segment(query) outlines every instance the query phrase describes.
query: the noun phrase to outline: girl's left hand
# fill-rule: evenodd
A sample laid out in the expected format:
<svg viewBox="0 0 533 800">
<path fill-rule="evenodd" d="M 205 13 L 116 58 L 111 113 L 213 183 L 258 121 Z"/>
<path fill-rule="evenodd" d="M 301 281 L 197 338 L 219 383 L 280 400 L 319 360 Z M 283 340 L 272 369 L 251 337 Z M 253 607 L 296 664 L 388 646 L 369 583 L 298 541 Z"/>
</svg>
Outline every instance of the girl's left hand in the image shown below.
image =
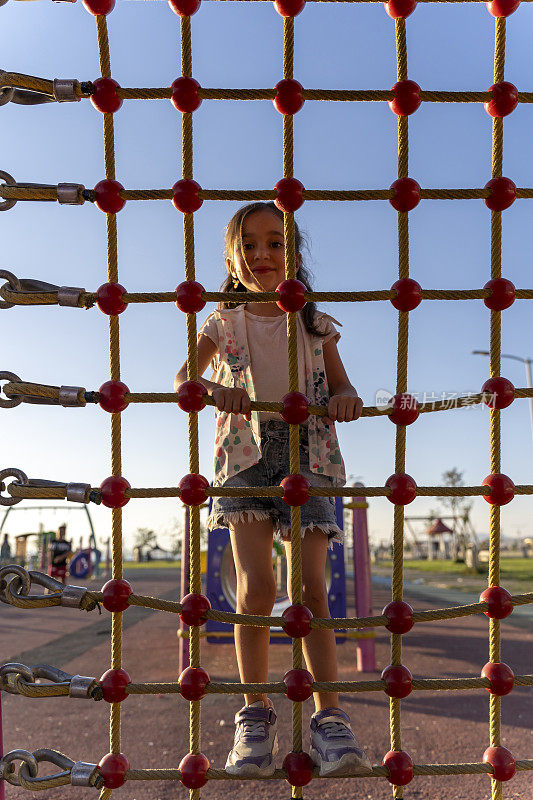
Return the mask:
<svg viewBox="0 0 533 800">
<path fill-rule="evenodd" d="M 363 402 L 361 398 L 357 396 L 339 394 L 331 397 L 328 404 L 328 412 L 327 416 L 331 421 L 346 422 L 352 421 L 358 419 L 361 415 L 363 407 Z"/>
</svg>

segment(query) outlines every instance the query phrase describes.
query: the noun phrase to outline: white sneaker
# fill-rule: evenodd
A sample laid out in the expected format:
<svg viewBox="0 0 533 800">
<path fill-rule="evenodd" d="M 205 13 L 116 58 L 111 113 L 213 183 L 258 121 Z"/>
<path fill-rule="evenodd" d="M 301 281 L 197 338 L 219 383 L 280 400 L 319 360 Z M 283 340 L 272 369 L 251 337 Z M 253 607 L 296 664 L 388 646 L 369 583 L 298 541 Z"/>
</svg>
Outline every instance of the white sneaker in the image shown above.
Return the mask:
<svg viewBox="0 0 533 800">
<path fill-rule="evenodd" d="M 372 771 L 372 765 L 366 754 L 358 744 L 351 729 L 349 716 L 340 709 L 331 707 L 314 713 L 311 718 L 311 742 L 310 755 L 314 763 L 319 766 L 319 776 L 369 775 Z"/>
<path fill-rule="evenodd" d="M 233 748 L 228 755 L 225 769 L 229 774 L 247 777 L 269 777 L 273 775 L 275 770 L 274 755 L 278 752 L 277 717 L 273 708 L 264 708 L 262 702 L 258 701 L 239 710 L 235 716 L 236 729 Z"/>
</svg>

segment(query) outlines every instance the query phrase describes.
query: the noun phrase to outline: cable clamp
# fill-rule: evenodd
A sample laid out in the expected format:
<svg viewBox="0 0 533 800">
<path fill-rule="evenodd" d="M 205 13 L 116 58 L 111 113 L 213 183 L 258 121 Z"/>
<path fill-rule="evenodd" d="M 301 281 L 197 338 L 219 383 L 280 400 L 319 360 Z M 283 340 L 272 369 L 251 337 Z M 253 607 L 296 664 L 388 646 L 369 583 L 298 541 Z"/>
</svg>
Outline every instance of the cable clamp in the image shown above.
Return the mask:
<svg viewBox="0 0 533 800">
<path fill-rule="evenodd" d="M 62 589 L 62 591 L 60 605 L 65 607 L 78 608 L 82 608 L 82 602 L 88 590 L 84 587 L 69 585 Z"/>
<path fill-rule="evenodd" d="M 69 183 L 59 183 L 57 186 L 57 199 L 60 204 L 77 205 L 81 205 L 85 203 L 85 199 L 83 193 L 85 190 L 85 186 L 81 184 Z"/>
<path fill-rule="evenodd" d="M 74 763 L 71 770 L 71 785 L 76 786 L 93 786 L 99 789 L 103 787 L 103 778 L 97 769 L 97 765 L 93 763 L 88 763 L 79 761 Z M 75 0 L 54 0 L 54 2 L 72 2 Z"/>
<path fill-rule="evenodd" d="M 53 79 L 53 91 L 56 101 L 61 102 L 79 102 L 82 98 L 77 94 L 76 89 L 80 89 L 80 83 L 75 79 Z M 73 3 L 74 0 L 67 0 Z"/>
<path fill-rule="evenodd" d="M 65 407 L 86 407 L 85 394 L 85 390 L 83 387 L 69 386 L 61 386 L 59 389 L 59 404 Z"/>
</svg>

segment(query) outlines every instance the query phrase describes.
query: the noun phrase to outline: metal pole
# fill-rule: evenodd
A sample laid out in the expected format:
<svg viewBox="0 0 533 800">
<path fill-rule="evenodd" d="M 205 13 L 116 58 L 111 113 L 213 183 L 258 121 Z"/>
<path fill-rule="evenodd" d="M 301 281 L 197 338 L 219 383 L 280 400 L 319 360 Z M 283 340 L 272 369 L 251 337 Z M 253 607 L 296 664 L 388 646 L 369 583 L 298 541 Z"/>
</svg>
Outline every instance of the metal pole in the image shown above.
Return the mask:
<svg viewBox="0 0 533 800">
<path fill-rule="evenodd" d="M 0 693 L 0 761 L 4 753 L 3 748 L 2 716 L 1 691 Z M 5 784 L 4 780 L 0 779 L 0 800 L 5 800 Z"/>
<path fill-rule="evenodd" d="M 185 505 L 184 520 L 184 527 L 182 539 L 181 566 L 181 584 L 180 597 L 181 599 L 190 592 L 190 507 Z M 186 636 L 181 635 L 179 639 L 179 674 L 190 665 L 189 640 Z M 189 631 L 189 627 L 180 620 L 180 626 L 179 630 L 182 635 L 185 631 Z"/>
<path fill-rule="evenodd" d="M 372 587 L 368 536 L 367 513 L 368 504 L 366 497 L 352 498 L 353 507 L 352 512 L 353 546 L 355 603 L 357 617 L 366 617 L 372 615 Z M 357 671 L 371 672 L 376 670 L 375 653 L 375 639 L 357 639 Z M 363 487 L 363 483 L 356 483 L 355 486 Z"/>
<path fill-rule="evenodd" d="M 527 386 L 529 388 L 533 388 L 531 368 L 531 363 L 532 363 L 531 359 L 525 359 L 526 376 Z M 532 431 L 533 436 L 533 398 L 529 398 L 530 416 Z"/>
</svg>

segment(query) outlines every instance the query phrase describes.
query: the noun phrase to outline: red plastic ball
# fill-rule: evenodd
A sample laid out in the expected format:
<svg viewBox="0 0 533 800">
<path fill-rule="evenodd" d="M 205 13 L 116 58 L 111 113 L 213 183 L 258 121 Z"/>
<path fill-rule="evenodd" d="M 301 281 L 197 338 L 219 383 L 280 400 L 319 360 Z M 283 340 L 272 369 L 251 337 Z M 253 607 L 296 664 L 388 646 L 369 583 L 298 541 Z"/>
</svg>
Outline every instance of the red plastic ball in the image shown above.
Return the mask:
<svg viewBox="0 0 533 800">
<path fill-rule="evenodd" d="M 207 394 L 206 388 L 199 381 L 186 381 L 180 385 L 177 391 L 177 401 L 180 408 L 186 412 L 198 412 L 205 408 L 205 398 Z"/>
<path fill-rule="evenodd" d="M 111 612 L 124 612 L 129 606 L 128 599 L 133 590 L 129 582 L 123 579 L 111 579 L 102 587 L 103 599 L 102 603 L 106 609 Z"/>
<path fill-rule="evenodd" d="M 286 686 L 286 695 L 289 700 L 296 702 L 303 702 L 312 696 L 313 691 L 312 686 L 314 680 L 312 674 L 307 669 L 291 669 L 284 674 L 283 681 Z"/>
<path fill-rule="evenodd" d="M 301 13 L 305 5 L 305 0 L 275 0 L 274 6 L 279 15 L 286 17 L 294 17 Z"/>
<path fill-rule="evenodd" d="M 197 12 L 201 4 L 201 0 L 168 0 L 168 3 L 171 9 L 180 17 L 191 16 Z"/>
<path fill-rule="evenodd" d="M 489 606 L 488 611 L 482 612 L 490 618 L 503 619 L 512 614 L 513 608 L 513 604 L 511 595 L 504 587 L 495 586 L 488 588 L 481 593 L 479 598 L 479 602 L 486 602 Z"/>
<path fill-rule="evenodd" d="M 117 315 L 121 313 L 126 309 L 128 304 L 122 300 L 122 295 L 126 293 L 126 289 L 122 285 L 114 283 L 107 283 L 100 286 L 97 291 L 97 297 L 96 301 L 97 305 L 102 312 L 109 315 Z"/>
<path fill-rule="evenodd" d="M 83 0 L 83 5 L 89 12 L 95 16 L 102 15 L 106 15 L 110 13 L 114 8 L 115 4 L 115 0 Z"/>
<path fill-rule="evenodd" d="M 99 392 L 100 397 L 99 404 L 106 411 L 112 413 L 117 413 L 122 411 L 130 404 L 124 398 L 129 392 L 129 387 L 120 381 L 107 381 L 100 387 Z"/>
<path fill-rule="evenodd" d="M 483 762 L 492 765 L 494 771 L 491 775 L 491 779 L 504 782 L 509 780 L 515 775 L 516 769 L 516 762 L 510 751 L 504 747 L 501 746 L 497 747 L 490 747 L 485 750 L 483 757 Z"/>
<path fill-rule="evenodd" d="M 388 768 L 389 772 L 387 779 L 391 784 L 401 786 L 407 785 L 413 779 L 413 763 L 411 757 L 404 751 L 389 751 L 382 760 L 382 764 Z"/>
<path fill-rule="evenodd" d="M 302 424 L 308 419 L 309 415 L 308 407 L 310 402 L 305 395 L 299 392 L 292 392 L 287 394 L 282 398 L 283 408 L 281 415 L 286 422 L 292 424 Z"/>
<path fill-rule="evenodd" d="M 391 184 L 390 188 L 395 194 L 389 201 L 395 210 L 402 212 L 408 212 L 414 209 L 418 204 L 420 200 L 420 185 L 413 179 L 406 177 L 398 179 Z"/>
<path fill-rule="evenodd" d="M 173 82 L 171 86 L 172 92 L 171 102 L 176 109 L 181 112 L 186 113 L 194 112 L 201 104 L 202 100 L 198 95 L 198 89 L 201 88 L 199 83 L 192 77 L 180 77 Z"/>
<path fill-rule="evenodd" d="M 508 379 L 501 377 L 495 377 L 487 380 L 482 387 L 482 393 L 488 397 L 484 401 L 487 406 L 494 409 L 503 409 L 507 407 L 514 401 L 515 395 L 515 389 L 513 385 Z"/>
<path fill-rule="evenodd" d="M 201 594 L 190 593 L 183 598 L 181 602 L 182 609 L 179 613 L 181 619 L 187 626 L 200 626 L 204 624 L 206 619 L 205 615 L 211 607 L 209 599 L 205 596 Z"/>
<path fill-rule="evenodd" d="M 514 498 L 515 486 L 512 480 L 506 475 L 499 473 L 495 473 L 486 477 L 482 482 L 482 486 L 489 486 L 491 489 L 491 495 L 483 495 L 485 500 L 492 505 L 506 505 Z"/>
<path fill-rule="evenodd" d="M 392 86 L 391 90 L 395 95 L 394 99 L 388 102 L 390 109 L 399 116 L 408 116 L 415 112 L 419 107 L 421 103 L 420 93 L 421 89 L 417 83 L 411 80 L 404 80 L 398 82 Z"/>
<path fill-rule="evenodd" d="M 491 2 L 487 2 L 487 8 L 493 17 L 506 17 L 511 15 L 518 7 L 520 3 L 520 0 L 492 0 Z"/>
<path fill-rule="evenodd" d="M 200 185 L 196 181 L 188 179 L 183 179 L 176 182 L 173 187 L 173 204 L 177 210 L 183 213 L 193 213 L 199 209 L 202 205 L 204 201 L 198 196 L 201 189 Z"/>
<path fill-rule="evenodd" d="M 306 305 L 305 293 L 307 290 L 303 283 L 295 279 L 288 279 L 283 281 L 276 287 L 276 291 L 279 295 L 279 300 L 275 302 L 279 308 L 286 312 L 295 312 L 300 310 Z"/>
<path fill-rule="evenodd" d="M 510 307 L 515 302 L 515 287 L 512 282 L 504 278 L 496 278 L 489 281 L 485 284 L 483 288 L 491 291 L 491 296 L 484 298 L 484 302 L 487 307 L 492 310 L 501 311 Z"/>
<path fill-rule="evenodd" d="M 302 95 L 303 87 L 299 82 L 293 79 L 283 79 L 277 83 L 275 87 L 276 91 L 276 96 L 273 100 L 274 106 L 279 113 L 286 115 L 291 115 L 295 114 L 300 110 L 304 103 L 304 99 Z"/>
<path fill-rule="evenodd" d="M 393 474 L 386 481 L 385 486 L 391 489 L 391 493 L 387 496 L 389 501 L 396 505 L 406 505 L 412 502 L 416 496 L 416 483 L 410 475 L 406 474 Z"/>
<path fill-rule="evenodd" d="M 505 81 L 491 85 L 487 91 L 491 93 L 492 97 L 490 101 L 484 103 L 484 108 L 491 117 L 504 117 L 511 113 L 516 107 L 518 103 L 518 90 L 512 83 Z"/>
<path fill-rule="evenodd" d="M 103 77 L 93 81 L 93 92 L 91 96 L 91 102 L 96 109 L 103 113 L 114 113 L 121 107 L 123 102 L 122 98 L 118 96 L 117 91 L 121 87 L 114 79 Z"/>
<path fill-rule="evenodd" d="M 202 299 L 201 295 L 206 289 L 199 283 L 195 281 L 185 281 L 178 285 L 176 289 L 176 304 L 179 309 L 185 313 L 197 313 L 203 309 L 207 302 Z"/>
<path fill-rule="evenodd" d="M 110 476 L 103 481 L 100 488 L 103 505 L 109 508 L 119 508 L 124 506 L 128 503 L 130 498 L 125 496 L 125 491 L 131 488 L 130 484 L 125 478 L 118 476 Z"/>
<path fill-rule="evenodd" d="M 104 785 L 106 789 L 117 789 L 126 782 L 126 773 L 130 767 L 130 763 L 126 757 L 120 753 L 109 753 L 99 760 L 98 765 L 98 769 L 104 781 Z"/>
<path fill-rule="evenodd" d="M 120 197 L 120 192 L 125 189 L 117 180 L 102 180 L 94 187 L 95 197 L 95 202 L 99 209 L 106 213 L 117 214 L 124 206 L 126 201 Z"/>
<path fill-rule="evenodd" d="M 313 761 L 307 752 L 290 752 L 285 757 L 283 761 L 283 768 L 288 772 L 287 780 L 290 785 L 299 787 L 307 785 L 312 780 Z"/>
<path fill-rule="evenodd" d="M 493 211 L 502 211 L 510 207 L 516 198 L 516 187 L 513 181 L 504 177 L 496 177 L 488 181 L 484 188 L 491 190 L 490 196 L 484 199 L 486 206 Z"/>
<path fill-rule="evenodd" d="M 392 305 L 400 311 L 410 311 L 415 309 L 420 303 L 422 299 L 421 294 L 422 289 L 418 282 L 410 278 L 406 278 L 396 281 L 390 289 L 396 292 L 396 296 L 391 299 Z"/>
<path fill-rule="evenodd" d="M 290 638 L 301 638 L 307 636 L 311 629 L 310 622 L 313 617 L 312 613 L 306 606 L 300 605 L 290 605 L 282 614 L 284 631 Z"/>
<path fill-rule="evenodd" d="M 390 421 L 398 425 L 408 425 L 413 423 L 419 416 L 418 403 L 414 397 L 407 393 L 401 393 L 394 396 L 390 402 L 393 408 L 393 412 L 389 416 Z"/>
<path fill-rule="evenodd" d="M 103 694 L 103 699 L 110 703 L 114 703 L 121 702 L 127 698 L 126 686 L 131 683 L 131 679 L 128 673 L 122 669 L 109 669 L 100 678 L 100 683 Z"/>
<path fill-rule="evenodd" d="M 381 679 L 385 681 L 386 685 L 385 691 L 388 696 L 395 698 L 405 698 L 412 692 L 412 676 L 410 672 L 405 666 L 399 665 L 389 665 L 381 672 Z"/>
<path fill-rule="evenodd" d="M 482 668 L 481 677 L 486 678 L 491 682 L 491 687 L 486 689 L 491 694 L 498 696 L 502 696 L 506 695 L 512 691 L 515 684 L 514 673 L 508 665 L 502 662 L 489 662 Z"/>
<path fill-rule="evenodd" d="M 413 626 L 413 609 L 409 604 L 403 601 L 392 601 L 382 610 L 382 614 L 388 618 L 388 623 L 385 627 L 391 632 L 397 634 L 406 634 Z"/>
<path fill-rule="evenodd" d="M 303 196 L 304 186 L 300 181 L 294 178 L 283 178 L 277 182 L 274 188 L 277 192 L 277 196 L 274 201 L 277 208 L 286 213 L 295 211 L 301 207 L 304 201 Z"/>
<path fill-rule="evenodd" d="M 202 699 L 206 694 L 205 689 L 210 680 L 208 673 L 202 668 L 187 667 L 179 677 L 179 683 L 182 697 L 187 700 L 192 701 L 197 701 Z"/>
<path fill-rule="evenodd" d="M 294 475 L 290 475 L 283 479 L 280 485 L 284 488 L 283 500 L 287 505 L 294 506 L 302 506 L 309 500 L 309 482 L 300 474 L 296 474 Z"/>
<path fill-rule="evenodd" d="M 384 4 L 387 13 L 392 19 L 405 18 L 409 16 L 414 10 L 417 4 L 417 0 L 388 0 L 390 1 Z"/>
<path fill-rule="evenodd" d="M 204 476 L 197 474 L 188 474 L 181 479 L 179 483 L 179 487 L 181 491 L 181 500 L 185 505 L 194 506 L 200 505 L 206 501 L 207 497 L 205 490 L 209 486 L 209 482 Z"/>
<path fill-rule="evenodd" d="M 190 17 L 197 12 L 201 4 L 201 0 L 168 0 L 168 3 L 173 12 L 179 16 L 177 17 Z"/>
<path fill-rule="evenodd" d="M 181 782 L 186 788 L 193 789 L 198 789 L 204 786 L 207 781 L 206 773 L 210 767 L 210 763 L 206 756 L 202 753 L 196 754 L 188 753 L 182 760 L 179 765 L 179 769 L 181 773 Z"/>
</svg>

